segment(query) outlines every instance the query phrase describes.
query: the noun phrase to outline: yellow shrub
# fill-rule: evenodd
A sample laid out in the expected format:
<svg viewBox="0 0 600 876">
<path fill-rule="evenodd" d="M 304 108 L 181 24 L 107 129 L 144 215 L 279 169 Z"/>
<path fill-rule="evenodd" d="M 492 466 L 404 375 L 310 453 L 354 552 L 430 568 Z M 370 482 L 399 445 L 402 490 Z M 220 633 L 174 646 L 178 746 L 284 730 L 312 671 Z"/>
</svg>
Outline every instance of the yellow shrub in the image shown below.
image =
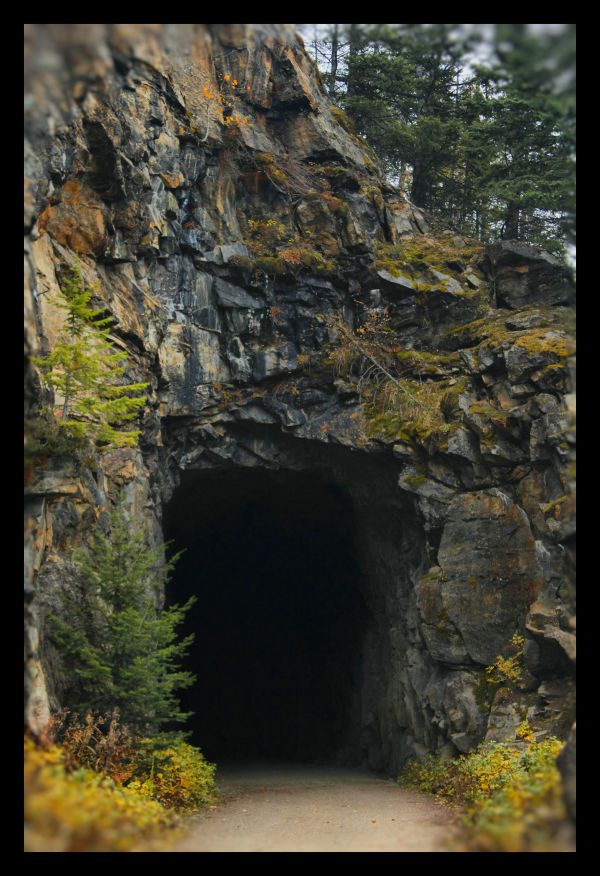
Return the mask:
<svg viewBox="0 0 600 876">
<path fill-rule="evenodd" d="M 179 820 L 175 813 L 129 788 L 118 785 L 105 775 L 83 768 L 70 772 L 64 766 L 65 753 L 58 745 L 44 749 L 28 738 L 25 743 L 24 779 L 25 793 L 25 851 L 65 851 L 69 852 L 96 851 L 129 851 L 135 848 L 149 849 L 148 843 L 165 843 L 177 837 Z"/>
<path fill-rule="evenodd" d="M 489 684 L 507 684 L 513 687 L 520 687 L 523 680 L 523 660 L 525 639 L 520 635 L 515 633 L 512 638 L 509 645 L 510 649 L 514 652 L 513 656 L 506 658 L 501 655 L 497 656 L 495 663 L 485 668 L 486 678 Z"/>
<path fill-rule="evenodd" d="M 551 738 L 538 742 L 530 741 L 530 734 L 516 733 L 530 743 L 525 748 L 507 743 L 484 742 L 472 752 L 447 763 L 431 755 L 422 763 L 409 763 L 398 780 L 401 785 L 411 785 L 466 805 L 463 818 L 464 840 L 469 849 L 481 851 L 525 851 L 560 850 L 560 829 L 566 822 L 566 813 L 562 798 L 562 783 L 555 761 L 564 744 L 559 739 Z M 531 729 L 522 725 L 519 730 Z"/>
<path fill-rule="evenodd" d="M 145 740 L 145 747 L 142 751 L 137 778 L 130 782 L 128 787 L 147 797 L 157 800 L 165 806 L 176 809 L 196 810 L 207 806 L 216 801 L 215 773 L 216 766 L 206 762 L 200 750 L 184 742 L 178 742 L 167 748 L 156 748 L 152 740 Z"/>
</svg>

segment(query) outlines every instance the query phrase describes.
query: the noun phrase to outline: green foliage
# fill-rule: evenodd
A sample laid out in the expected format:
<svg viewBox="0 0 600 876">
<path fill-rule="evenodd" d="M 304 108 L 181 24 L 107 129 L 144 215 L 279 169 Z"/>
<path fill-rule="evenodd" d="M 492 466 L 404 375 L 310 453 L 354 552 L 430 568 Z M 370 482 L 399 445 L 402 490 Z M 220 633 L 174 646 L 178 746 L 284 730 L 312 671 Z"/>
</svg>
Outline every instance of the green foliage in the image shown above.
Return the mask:
<svg viewBox="0 0 600 876">
<path fill-rule="evenodd" d="M 477 261 L 483 254 L 483 245 L 475 239 L 461 240 L 462 246 L 456 246 L 454 232 L 443 232 L 435 236 L 419 235 L 401 240 L 396 245 L 381 243 L 376 246 L 376 268 L 388 270 L 393 276 L 400 272 L 417 275 L 431 268 L 453 276 L 460 282 L 465 282 L 461 272 L 468 265 L 477 269 Z"/>
<path fill-rule="evenodd" d="M 167 808 L 182 810 L 196 810 L 211 805 L 216 799 L 215 766 L 206 762 L 200 750 L 186 743 L 175 733 L 160 733 L 152 737 L 141 737 L 134 734 L 129 726 L 121 723 L 119 709 L 115 708 L 111 714 L 88 713 L 81 717 L 64 709 L 51 718 L 37 741 L 47 749 L 57 745 L 61 750 L 61 761 L 69 772 L 85 768 L 105 775 L 118 784 L 122 784 L 143 796 L 157 801 Z"/>
<path fill-rule="evenodd" d="M 574 77 L 575 25 L 564 25 L 554 31 L 517 24 L 499 24 L 486 34 L 454 24 L 354 25 L 337 26 L 331 32 L 331 71 L 327 76 L 330 93 L 348 114 L 335 116 L 357 142 L 372 145 L 390 179 L 401 186 L 413 202 L 485 242 L 501 237 L 522 239 L 542 246 L 564 257 L 564 240 L 575 240 L 574 154 L 575 150 L 575 104 Z M 487 66 L 477 65 L 477 56 L 488 58 Z"/>
<path fill-rule="evenodd" d="M 481 168 L 478 184 L 484 197 L 490 202 L 490 219 L 499 223 L 501 236 L 519 238 L 541 244 L 561 255 L 560 237 L 574 241 L 575 230 L 574 153 L 575 148 L 574 63 L 575 27 L 567 24 L 559 33 L 532 33 L 524 24 L 496 25 L 495 60 L 491 65 L 476 69 L 486 97 L 472 131 L 472 147 L 486 155 L 488 165 Z"/>
<path fill-rule="evenodd" d="M 420 206 L 430 207 L 447 167 L 454 164 L 460 140 L 461 124 L 456 112 L 456 82 L 465 41 L 453 34 L 451 25 L 374 25 L 359 34 L 347 64 L 347 91 L 339 99 L 359 132 L 364 134 L 382 160 L 389 174 L 402 180 L 407 164 L 411 167 L 410 198 Z"/>
<path fill-rule="evenodd" d="M 354 381 L 364 403 L 369 437 L 392 442 L 399 440 L 441 450 L 447 443 L 449 433 L 455 429 L 455 409 L 458 396 L 465 388 L 466 378 L 453 379 L 452 384 L 445 380 L 422 380 L 431 372 L 438 374 L 440 369 L 452 362 L 452 357 L 445 354 L 429 354 L 418 351 L 405 351 L 395 345 L 394 332 L 390 325 L 387 311 L 371 311 L 363 317 L 362 322 L 353 332 L 338 316 L 330 317 L 327 325 L 335 339 L 323 363 L 338 375 Z"/>
<path fill-rule="evenodd" d="M 370 389 L 365 395 L 365 412 L 367 417 L 369 435 L 391 441 L 399 440 L 433 449 L 443 449 L 447 444 L 448 436 L 455 428 L 452 418 L 444 413 L 448 406 L 448 397 L 458 393 L 464 386 L 464 382 L 450 386 L 444 381 L 415 380 L 403 379 L 400 385 L 395 382 L 387 380 Z"/>
<path fill-rule="evenodd" d="M 156 595 L 161 593 L 179 556 L 164 562 L 164 544 L 149 550 L 141 531 L 132 531 L 122 506 L 110 515 L 108 535 L 98 526 L 95 530 L 90 545 L 75 552 L 74 558 L 82 584 L 82 593 L 63 592 L 63 613 L 49 616 L 51 635 L 73 684 L 68 705 L 81 715 L 88 710 L 106 712 L 118 707 L 123 719 L 135 732 L 150 733 L 168 722 L 181 723 L 188 715 L 180 711 L 176 691 L 193 684 L 193 675 L 180 669 L 180 661 L 188 649 L 193 635 L 177 642 L 177 629 L 194 600 L 159 612 L 156 608 Z"/>
<path fill-rule="evenodd" d="M 127 369 L 127 355 L 115 349 L 108 337 L 115 320 L 102 309 L 94 309 L 90 303 L 95 289 L 86 285 L 79 266 L 75 264 L 60 286 L 60 297 L 53 303 L 66 312 L 65 328 L 50 353 L 43 357 L 34 357 L 32 361 L 40 368 L 44 384 L 61 399 L 61 405 L 54 410 L 53 415 L 59 430 L 80 442 L 90 439 L 106 448 L 135 445 L 139 431 L 123 431 L 119 427 L 135 418 L 146 403 L 146 396 L 139 394 L 148 387 L 147 383 L 122 384 L 121 380 Z M 52 446 L 51 436 L 48 443 Z"/>
<path fill-rule="evenodd" d="M 42 409 L 38 417 L 31 417 L 26 420 L 24 426 L 25 448 L 25 463 L 30 464 L 53 457 L 70 456 L 84 449 L 87 445 L 86 440 L 61 427 L 60 423 L 48 409 Z"/>
<path fill-rule="evenodd" d="M 128 726 L 121 724 L 119 711 L 117 707 L 110 713 L 105 715 L 88 713 L 82 717 L 64 708 L 54 715 L 39 735 L 38 741 L 46 747 L 58 744 L 62 751 L 62 761 L 68 770 L 75 770 L 82 767 L 105 774 L 118 784 L 122 784 L 133 775 L 133 767 L 136 757 L 137 742 Z"/>
<path fill-rule="evenodd" d="M 479 851 L 554 851 L 558 832 L 567 819 L 562 797 L 562 783 L 555 761 L 564 744 L 552 737 L 536 743 L 522 724 L 516 734 L 517 739 L 526 740 L 517 744 L 490 742 L 483 743 L 470 753 L 448 762 L 430 755 L 421 763 L 409 763 L 398 781 L 401 785 L 413 786 L 467 806 L 462 821 L 466 843 L 469 849 Z"/>
</svg>

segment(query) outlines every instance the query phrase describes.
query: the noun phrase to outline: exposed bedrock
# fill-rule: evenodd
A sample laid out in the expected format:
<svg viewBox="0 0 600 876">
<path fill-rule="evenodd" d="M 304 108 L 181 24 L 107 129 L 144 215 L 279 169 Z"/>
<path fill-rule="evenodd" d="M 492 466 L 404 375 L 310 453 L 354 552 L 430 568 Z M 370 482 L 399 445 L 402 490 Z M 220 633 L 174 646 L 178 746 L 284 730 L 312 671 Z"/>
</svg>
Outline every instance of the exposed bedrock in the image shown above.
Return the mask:
<svg viewBox="0 0 600 876">
<path fill-rule="evenodd" d="M 68 552 L 106 522 L 106 510 L 122 490 L 133 522 L 144 527 L 150 545 L 175 536 L 206 556 L 213 586 L 219 588 L 218 553 L 244 545 L 256 580 L 260 571 L 259 520 L 268 529 L 278 573 L 265 572 L 273 605 L 288 581 L 290 605 L 297 598 L 302 551 L 309 553 L 307 599 L 313 601 L 315 639 L 294 639 L 289 611 L 272 612 L 279 664 L 264 669 L 264 652 L 249 655 L 275 684 L 303 668 L 286 639 L 314 648 L 305 665 L 315 679 L 315 719 L 310 718 L 308 676 L 298 679 L 296 703 L 303 703 L 300 742 L 263 686 L 268 715 L 231 709 L 230 719 L 204 727 L 207 734 L 235 742 L 240 721 L 253 721 L 254 750 L 262 745 L 257 721 L 278 729 L 278 754 L 351 760 L 394 773 L 410 755 L 465 752 L 485 738 L 511 739 L 525 720 L 540 734 L 567 735 L 573 720 L 574 652 L 574 354 L 570 331 L 573 279 L 564 267 L 534 248 L 503 242 L 478 253 L 456 235 L 441 256 L 425 216 L 380 177 L 375 158 L 326 99 L 316 70 L 290 26 L 279 25 L 29 25 L 27 31 L 25 254 L 27 353 L 39 354 L 53 345 L 63 317 L 51 298 L 74 259 L 116 321 L 113 338 L 129 354 L 127 380 L 151 384 L 138 448 L 39 461 L 26 472 L 26 721 L 38 728 L 68 695 L 69 686 L 45 632 L 44 614 L 59 607 L 58 590 L 80 588 Z M 429 391 L 430 417 L 411 419 L 369 407 L 353 369 L 341 374 L 332 355 L 344 345 L 343 330 L 354 332 L 385 314 L 400 361 Z M 217 710 L 208 688 L 227 676 L 210 675 L 208 653 L 196 652 L 196 672 L 205 679 L 197 701 Z M 32 365 L 26 377 L 26 415 L 35 416 L 45 398 Z M 518 683 L 485 673 L 499 656 L 518 662 Z M 215 630 L 228 628 L 225 604 L 211 593 Z M 173 580 L 167 599 L 179 599 L 189 586 L 189 573 Z M 218 688 L 221 701 L 240 691 L 239 678 Z M 236 600 L 234 564 L 220 582 Z M 229 108 L 217 96 L 229 99 L 242 123 L 226 122 Z M 348 605 L 338 573 L 348 574 Z M 334 689 L 340 701 L 334 716 L 330 707 Z M 515 656 L 514 634 L 525 641 Z"/>
</svg>

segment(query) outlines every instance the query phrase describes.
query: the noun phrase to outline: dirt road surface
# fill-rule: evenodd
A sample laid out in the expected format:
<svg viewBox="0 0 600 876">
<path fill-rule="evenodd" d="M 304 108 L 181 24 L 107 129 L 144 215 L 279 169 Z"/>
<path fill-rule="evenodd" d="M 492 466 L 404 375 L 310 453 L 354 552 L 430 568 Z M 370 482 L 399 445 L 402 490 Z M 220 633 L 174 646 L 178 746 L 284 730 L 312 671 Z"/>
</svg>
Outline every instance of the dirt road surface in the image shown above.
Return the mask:
<svg viewBox="0 0 600 876">
<path fill-rule="evenodd" d="M 221 767 L 218 774 L 222 802 L 213 810 L 198 816 L 186 837 L 172 851 L 305 851 L 370 851 L 448 851 L 446 844 L 454 832 L 455 817 L 450 810 L 425 793 L 401 788 L 393 781 L 359 769 L 281 764 Z"/>
</svg>

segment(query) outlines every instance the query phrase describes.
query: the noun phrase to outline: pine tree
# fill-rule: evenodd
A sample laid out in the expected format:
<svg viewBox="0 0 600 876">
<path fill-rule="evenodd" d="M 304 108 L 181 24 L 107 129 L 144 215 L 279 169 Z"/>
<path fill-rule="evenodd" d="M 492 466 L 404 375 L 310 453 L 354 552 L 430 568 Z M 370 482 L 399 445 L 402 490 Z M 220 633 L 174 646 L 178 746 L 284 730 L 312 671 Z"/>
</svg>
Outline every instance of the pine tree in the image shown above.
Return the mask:
<svg viewBox="0 0 600 876">
<path fill-rule="evenodd" d="M 344 25 L 341 31 L 322 31 L 319 56 L 331 59 L 327 76 L 329 90 L 376 152 L 390 181 L 401 185 L 413 202 L 453 225 L 460 233 L 472 234 L 486 242 L 502 237 L 515 238 L 543 246 L 564 256 L 564 240 L 575 243 L 574 155 L 575 151 L 574 25 L 555 26 L 498 24 L 490 31 L 479 31 L 478 26 L 448 24 Z"/>
<path fill-rule="evenodd" d="M 475 183 L 488 201 L 490 218 L 500 237 L 522 239 L 545 246 L 560 255 L 563 248 L 560 238 L 574 240 L 575 195 L 574 188 L 575 164 L 574 106 L 571 101 L 569 78 L 573 71 L 572 44 L 574 37 L 572 26 L 565 25 L 563 32 L 538 34 L 522 24 L 496 25 L 495 60 L 489 67 L 478 67 L 478 75 L 485 84 L 489 99 L 482 113 L 479 129 L 473 132 L 476 138 L 484 139 L 493 152 L 491 161 Z"/>
<path fill-rule="evenodd" d="M 40 367 L 44 383 L 62 398 L 62 404 L 53 412 L 59 428 L 76 439 L 89 438 L 108 447 L 133 446 L 140 431 L 120 431 L 117 427 L 134 419 L 146 402 L 146 396 L 138 394 L 148 387 L 148 383 L 120 384 L 127 367 L 127 354 L 115 350 L 108 336 L 115 321 L 102 309 L 94 309 L 90 303 L 95 289 L 86 285 L 79 266 L 74 264 L 68 276 L 60 285 L 60 297 L 53 302 L 66 312 L 65 329 L 56 342 L 52 351 L 46 357 L 34 357 L 33 362 Z"/>
<path fill-rule="evenodd" d="M 360 132 L 365 134 L 392 178 L 401 179 L 406 165 L 412 167 L 410 197 L 418 206 L 433 208 L 438 186 L 444 183 L 448 167 L 453 167 L 461 127 L 456 110 L 460 60 L 465 50 L 465 41 L 452 32 L 452 25 L 373 25 L 354 35 L 354 52 L 347 57 L 346 91 L 339 99 Z M 439 200 L 447 204 L 448 197 Z"/>
<path fill-rule="evenodd" d="M 83 593 L 63 594 L 63 612 L 49 616 L 51 638 L 57 648 L 65 670 L 72 680 L 67 705 L 80 715 L 88 711 L 107 713 L 118 707 L 124 722 L 139 733 L 154 733 L 165 724 L 183 722 L 189 715 L 180 710 L 176 692 L 194 683 L 194 676 L 179 666 L 193 638 L 193 634 L 177 642 L 177 629 L 196 598 L 191 598 L 185 603 L 158 612 L 156 604 L 180 555 L 164 561 L 165 544 L 147 549 L 142 531 L 132 532 L 122 502 L 111 515 L 109 534 L 97 529 L 89 546 L 76 552 L 74 559 L 80 575 Z"/>
</svg>

